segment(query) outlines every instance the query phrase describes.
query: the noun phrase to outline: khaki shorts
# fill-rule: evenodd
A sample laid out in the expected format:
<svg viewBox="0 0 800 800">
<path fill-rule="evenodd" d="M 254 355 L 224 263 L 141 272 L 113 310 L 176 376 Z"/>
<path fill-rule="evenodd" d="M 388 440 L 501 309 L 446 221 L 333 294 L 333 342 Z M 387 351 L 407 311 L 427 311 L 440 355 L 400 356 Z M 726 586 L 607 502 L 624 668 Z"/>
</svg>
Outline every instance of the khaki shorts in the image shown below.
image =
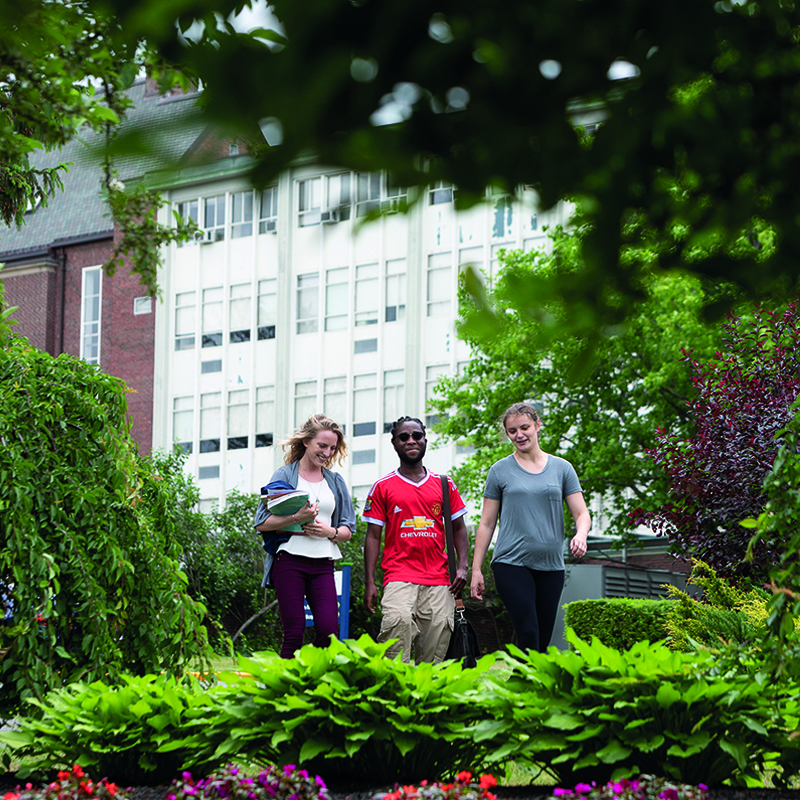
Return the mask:
<svg viewBox="0 0 800 800">
<path fill-rule="evenodd" d="M 410 664 L 414 650 L 417 662 L 441 662 L 446 654 L 454 624 L 454 600 L 448 585 L 432 586 L 401 582 L 390 582 L 384 589 L 381 605 L 383 617 L 378 642 L 384 642 L 394 638 L 400 640 L 386 652 L 390 658 L 402 652 L 402 661 Z"/>
</svg>

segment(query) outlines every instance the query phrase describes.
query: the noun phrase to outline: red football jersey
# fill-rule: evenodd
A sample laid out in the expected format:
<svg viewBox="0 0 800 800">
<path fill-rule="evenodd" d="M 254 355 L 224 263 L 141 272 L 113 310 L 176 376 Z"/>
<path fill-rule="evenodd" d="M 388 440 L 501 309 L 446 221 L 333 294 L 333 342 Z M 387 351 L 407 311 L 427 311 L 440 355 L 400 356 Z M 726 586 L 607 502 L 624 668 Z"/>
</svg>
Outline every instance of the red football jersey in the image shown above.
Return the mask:
<svg viewBox="0 0 800 800">
<path fill-rule="evenodd" d="M 395 471 L 378 480 L 371 489 L 364 506 L 363 519 L 369 523 L 377 524 L 385 528 L 382 564 L 385 585 L 394 580 L 424 585 L 449 585 L 445 533 L 442 515 L 442 488 L 440 476 L 429 471 L 418 485 Z M 454 483 L 448 478 L 452 520 L 457 519 L 467 511 Z"/>
</svg>

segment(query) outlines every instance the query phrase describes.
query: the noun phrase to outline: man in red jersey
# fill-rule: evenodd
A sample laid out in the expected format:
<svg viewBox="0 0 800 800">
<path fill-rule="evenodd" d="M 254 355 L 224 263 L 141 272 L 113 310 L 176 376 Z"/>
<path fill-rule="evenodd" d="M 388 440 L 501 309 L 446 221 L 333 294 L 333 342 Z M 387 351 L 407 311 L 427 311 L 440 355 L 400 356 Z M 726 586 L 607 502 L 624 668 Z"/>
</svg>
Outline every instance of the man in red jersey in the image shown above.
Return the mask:
<svg viewBox="0 0 800 800">
<path fill-rule="evenodd" d="M 385 541 L 381 564 L 384 577 L 384 590 L 381 604 L 383 615 L 378 641 L 400 640 L 386 652 L 391 658 L 402 652 L 402 661 L 410 662 L 414 649 L 417 662 L 440 662 L 446 654 L 454 619 L 454 596 L 459 596 L 467 580 L 468 537 L 464 520 L 466 509 L 453 482 L 449 479 L 449 492 L 457 565 L 456 578 L 450 584 L 442 513 L 443 497 L 440 476 L 427 470 L 422 463 L 427 447 L 424 424 L 418 419 L 403 416 L 392 425 L 392 443 L 400 460 L 398 469 L 377 481 L 371 489 L 364 507 L 363 518 L 368 524 L 365 546 L 365 568 L 366 574 L 364 603 L 371 614 L 375 612 L 378 595 L 374 577 L 381 548 L 382 532 L 385 528 Z"/>
</svg>

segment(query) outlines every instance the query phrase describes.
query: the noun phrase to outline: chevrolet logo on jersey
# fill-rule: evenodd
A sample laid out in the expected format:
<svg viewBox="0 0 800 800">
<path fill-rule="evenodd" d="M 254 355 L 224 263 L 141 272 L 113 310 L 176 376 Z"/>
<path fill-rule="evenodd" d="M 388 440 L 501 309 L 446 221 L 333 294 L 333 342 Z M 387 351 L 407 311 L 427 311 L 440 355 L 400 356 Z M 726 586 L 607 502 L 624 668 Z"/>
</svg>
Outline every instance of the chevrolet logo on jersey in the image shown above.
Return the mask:
<svg viewBox="0 0 800 800">
<path fill-rule="evenodd" d="M 421 516 L 417 516 L 403 520 L 400 526 L 401 531 L 399 536 L 403 537 L 430 536 L 435 537 L 436 533 L 432 530 L 434 526 L 434 520 Z"/>
</svg>

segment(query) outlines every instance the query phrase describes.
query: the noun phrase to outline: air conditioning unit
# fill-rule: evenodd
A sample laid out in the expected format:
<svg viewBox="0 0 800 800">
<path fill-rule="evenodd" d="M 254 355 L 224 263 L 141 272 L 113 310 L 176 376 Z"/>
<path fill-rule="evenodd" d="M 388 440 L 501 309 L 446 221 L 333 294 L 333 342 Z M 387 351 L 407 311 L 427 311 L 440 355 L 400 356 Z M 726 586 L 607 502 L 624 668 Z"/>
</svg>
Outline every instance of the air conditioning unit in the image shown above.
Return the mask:
<svg viewBox="0 0 800 800">
<path fill-rule="evenodd" d="M 215 235 L 216 231 L 213 229 L 209 229 L 211 230 L 202 231 L 202 238 L 198 241 L 204 245 L 213 243 L 216 240 Z"/>
<path fill-rule="evenodd" d="M 340 222 L 340 213 L 338 208 L 331 208 L 321 212 L 320 220 L 322 224 L 334 224 Z"/>
<path fill-rule="evenodd" d="M 204 231 L 200 230 L 197 230 L 192 233 L 190 241 L 196 243 L 200 242 L 201 243 L 205 241 L 206 235 Z"/>
<path fill-rule="evenodd" d="M 382 201 L 381 204 L 381 209 L 385 214 L 398 213 L 400 210 L 401 197 L 393 197 Z"/>
<path fill-rule="evenodd" d="M 261 233 L 277 233 L 277 219 L 268 219 L 261 222 Z"/>
</svg>

